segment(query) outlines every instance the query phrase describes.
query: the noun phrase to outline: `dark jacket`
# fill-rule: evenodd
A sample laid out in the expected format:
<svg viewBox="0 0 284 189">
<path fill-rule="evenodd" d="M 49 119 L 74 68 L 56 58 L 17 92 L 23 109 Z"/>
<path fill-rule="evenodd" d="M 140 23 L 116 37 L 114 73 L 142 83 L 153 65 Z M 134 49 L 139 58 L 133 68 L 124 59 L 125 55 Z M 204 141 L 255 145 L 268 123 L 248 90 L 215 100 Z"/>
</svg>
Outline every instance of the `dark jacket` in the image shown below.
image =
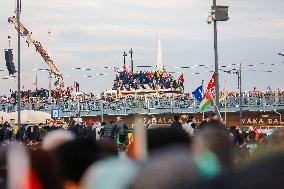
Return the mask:
<svg viewBox="0 0 284 189">
<path fill-rule="evenodd" d="M 127 135 L 127 132 L 128 128 L 125 122 L 121 121 L 117 121 L 119 122 L 116 122 L 115 126 L 116 132 L 116 134 L 121 135 Z"/>
<path fill-rule="evenodd" d="M 115 126 L 109 123 L 110 124 L 106 124 L 103 129 L 103 137 L 108 137 L 113 138 L 115 133 Z"/>
<path fill-rule="evenodd" d="M 173 128 L 183 130 L 182 123 L 178 121 L 176 121 L 171 124 L 171 128 Z"/>
</svg>

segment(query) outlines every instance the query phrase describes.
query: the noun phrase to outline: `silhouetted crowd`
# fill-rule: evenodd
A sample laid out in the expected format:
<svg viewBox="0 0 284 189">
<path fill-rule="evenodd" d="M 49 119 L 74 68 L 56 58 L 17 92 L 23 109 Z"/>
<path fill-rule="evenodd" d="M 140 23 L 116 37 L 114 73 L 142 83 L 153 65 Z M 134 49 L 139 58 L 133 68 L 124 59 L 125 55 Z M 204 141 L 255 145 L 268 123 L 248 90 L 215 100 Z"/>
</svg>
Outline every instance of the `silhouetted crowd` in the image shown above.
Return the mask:
<svg viewBox="0 0 284 189">
<path fill-rule="evenodd" d="M 144 89 L 152 90 L 167 89 L 175 90 L 180 88 L 180 82 L 174 79 L 173 76 L 169 73 L 165 71 L 158 71 L 160 70 L 153 72 L 146 71 L 142 71 L 135 73 L 125 71 L 121 72 L 119 72 L 116 76 L 116 80 L 114 81 L 113 90 L 125 90 L 129 91 L 133 90 Z"/>
<path fill-rule="evenodd" d="M 99 124 L 95 123 L 81 123 L 74 120 L 70 121 L 69 125 L 61 126 L 54 125 L 46 127 L 40 126 L 20 127 L 15 137 L 7 122 L 1 126 L 0 135 L 2 142 L 10 139 L 11 143 L 5 143 L 0 149 L 0 188 L 51 189 L 71 189 L 75 188 L 88 189 L 98 188 L 121 189 L 192 188 L 196 189 L 223 188 L 249 189 L 254 188 L 282 188 L 284 175 L 284 170 L 281 163 L 284 159 L 284 130 L 278 129 L 270 136 L 255 130 L 241 130 L 236 127 L 227 127 L 220 122 L 217 114 L 207 115 L 201 124 L 197 124 L 194 117 L 189 116 L 186 124 L 182 124 L 178 115 L 173 115 L 173 121 L 171 125 L 144 125 L 138 122 L 133 128 L 120 119 Z M 16 143 L 11 140 L 11 136 L 17 138 L 20 143 Z M 32 146 L 31 141 L 38 141 L 37 146 Z"/>
</svg>

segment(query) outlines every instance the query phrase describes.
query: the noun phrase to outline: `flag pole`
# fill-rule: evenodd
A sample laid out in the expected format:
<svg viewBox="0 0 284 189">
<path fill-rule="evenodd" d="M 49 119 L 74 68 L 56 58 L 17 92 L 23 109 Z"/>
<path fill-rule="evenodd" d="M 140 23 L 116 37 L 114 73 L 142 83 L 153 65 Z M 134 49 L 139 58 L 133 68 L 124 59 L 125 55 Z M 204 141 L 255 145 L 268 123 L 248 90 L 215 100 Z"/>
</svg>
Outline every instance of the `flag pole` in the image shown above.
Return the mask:
<svg viewBox="0 0 284 189">
<path fill-rule="evenodd" d="M 204 97 L 204 80 L 202 80 L 202 89 L 203 99 Z M 205 114 L 203 110 L 202 112 L 202 120 L 206 119 L 205 118 Z"/>
<path fill-rule="evenodd" d="M 213 102 L 215 107 L 217 111 L 218 115 L 221 121 L 222 117 L 220 111 L 220 110 L 216 104 L 214 100 Z M 215 100 L 216 100 L 216 99 L 215 98 Z"/>
<path fill-rule="evenodd" d="M 226 88 L 227 82 L 225 79 L 225 95 L 224 93 L 225 97 L 225 100 L 224 98 L 225 102 L 225 119 L 224 117 L 225 121 L 224 119 L 226 125 L 227 123 L 227 89 Z"/>
</svg>

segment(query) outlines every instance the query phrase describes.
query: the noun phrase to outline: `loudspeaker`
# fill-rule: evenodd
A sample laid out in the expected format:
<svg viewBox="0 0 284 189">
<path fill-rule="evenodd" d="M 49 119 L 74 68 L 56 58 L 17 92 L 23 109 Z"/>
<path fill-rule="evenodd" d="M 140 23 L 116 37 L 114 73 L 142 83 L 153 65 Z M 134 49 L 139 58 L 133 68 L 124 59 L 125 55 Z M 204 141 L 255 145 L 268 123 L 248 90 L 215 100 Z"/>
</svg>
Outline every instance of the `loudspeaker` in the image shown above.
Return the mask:
<svg viewBox="0 0 284 189">
<path fill-rule="evenodd" d="M 12 50 L 14 49 L 5 49 L 5 54 L 6 66 L 8 70 L 10 76 L 11 75 L 12 75 L 16 73 L 17 71 L 15 70 L 15 66 L 13 62 L 13 54 Z"/>
</svg>

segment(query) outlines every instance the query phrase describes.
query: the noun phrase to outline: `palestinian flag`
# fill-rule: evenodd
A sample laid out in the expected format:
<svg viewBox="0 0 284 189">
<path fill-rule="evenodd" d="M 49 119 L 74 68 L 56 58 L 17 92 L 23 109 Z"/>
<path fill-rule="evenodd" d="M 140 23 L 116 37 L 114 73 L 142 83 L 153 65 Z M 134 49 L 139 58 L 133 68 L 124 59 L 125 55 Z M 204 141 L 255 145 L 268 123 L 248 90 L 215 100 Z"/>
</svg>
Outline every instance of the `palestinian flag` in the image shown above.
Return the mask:
<svg viewBox="0 0 284 189">
<path fill-rule="evenodd" d="M 207 108 L 209 106 L 210 106 L 213 101 L 213 94 L 215 91 L 215 75 L 214 73 L 209 83 L 208 84 L 205 94 L 205 96 L 200 104 L 200 107 L 203 113 Z"/>
<path fill-rule="evenodd" d="M 184 92 L 184 87 L 183 83 L 180 83 L 180 93 L 183 94 Z"/>
<path fill-rule="evenodd" d="M 202 111 L 203 113 L 208 107 L 209 106 L 213 103 L 213 101 L 212 94 L 211 96 L 207 90 L 204 98 L 200 104 L 200 107 Z"/>
</svg>

